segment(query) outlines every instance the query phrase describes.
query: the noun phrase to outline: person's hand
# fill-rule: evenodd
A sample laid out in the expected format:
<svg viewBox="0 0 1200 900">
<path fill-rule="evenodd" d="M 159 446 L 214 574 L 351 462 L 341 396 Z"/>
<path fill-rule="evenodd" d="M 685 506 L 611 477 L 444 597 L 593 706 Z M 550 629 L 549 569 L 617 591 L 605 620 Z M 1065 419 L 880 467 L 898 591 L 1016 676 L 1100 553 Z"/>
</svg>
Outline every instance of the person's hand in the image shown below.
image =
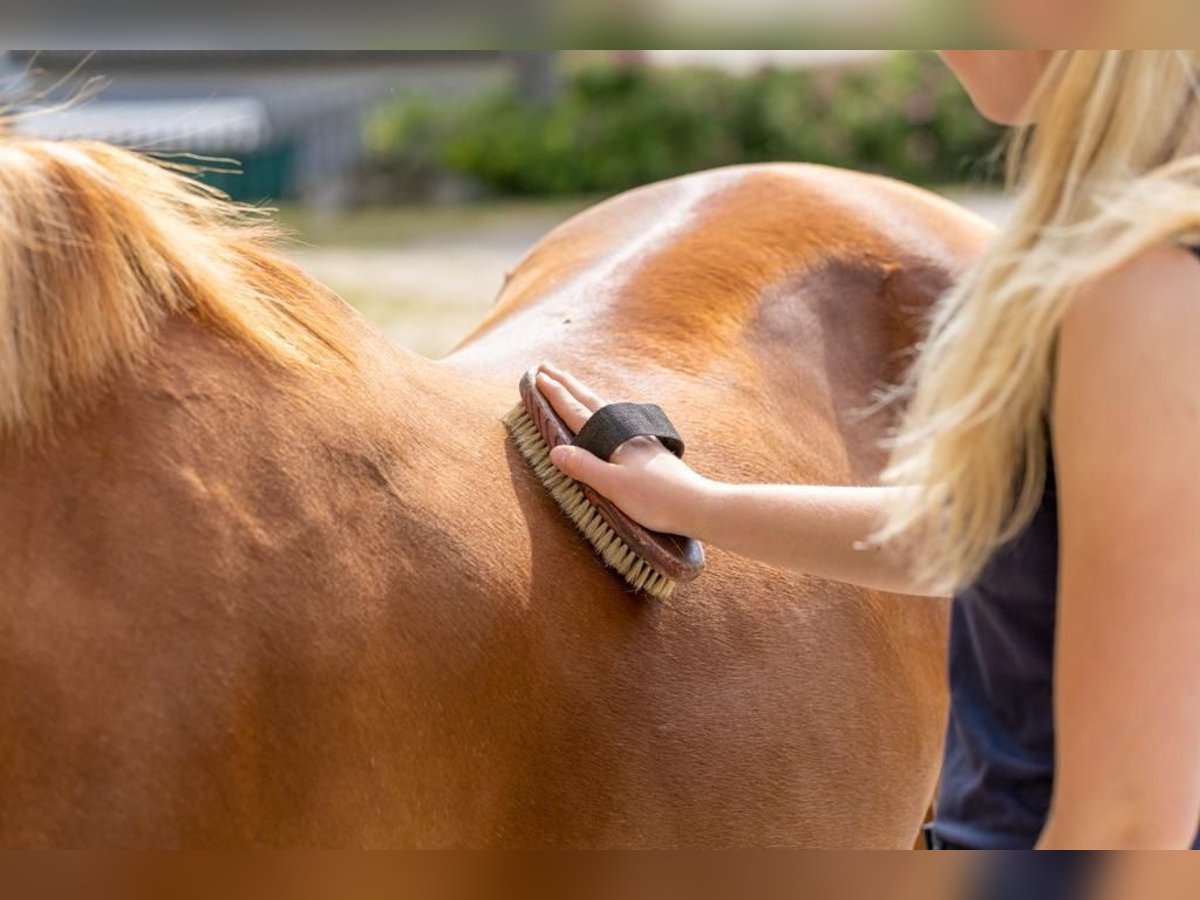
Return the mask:
<svg viewBox="0 0 1200 900">
<path fill-rule="evenodd" d="M 625 514 L 650 530 L 694 536 L 693 527 L 711 482 L 674 455 L 654 436 L 637 436 L 622 444 L 607 462 L 580 447 L 561 445 L 551 449 L 550 458 L 553 464 L 571 478 L 588 485 L 619 507 Z M 535 384 L 571 431 L 577 433 L 592 413 L 606 402 L 570 374 L 548 363 L 541 363 Z"/>
</svg>

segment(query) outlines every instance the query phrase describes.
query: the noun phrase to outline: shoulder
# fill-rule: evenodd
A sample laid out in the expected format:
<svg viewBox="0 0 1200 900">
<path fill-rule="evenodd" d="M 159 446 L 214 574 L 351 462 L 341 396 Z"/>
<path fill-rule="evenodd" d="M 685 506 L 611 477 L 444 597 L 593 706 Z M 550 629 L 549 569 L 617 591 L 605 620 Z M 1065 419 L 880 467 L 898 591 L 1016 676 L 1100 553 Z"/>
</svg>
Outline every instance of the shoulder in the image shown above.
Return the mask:
<svg viewBox="0 0 1200 900">
<path fill-rule="evenodd" d="M 1164 243 L 1144 250 L 1125 264 L 1093 282 L 1073 298 L 1061 322 L 1059 366 L 1083 365 L 1097 373 L 1144 359 L 1148 353 L 1164 362 L 1164 357 L 1179 356 L 1200 359 L 1200 261 L 1200 256 L 1188 247 Z"/>
<path fill-rule="evenodd" d="M 1153 328 L 1166 315 L 1200 315 L 1200 252 L 1177 244 L 1161 243 L 1146 249 L 1121 266 L 1089 284 L 1073 301 L 1064 320 L 1064 327 L 1099 327 L 1118 325 Z"/>
<path fill-rule="evenodd" d="M 1200 260 L 1189 249 L 1171 244 L 1153 246 L 1092 284 L 1073 298 L 1063 319 L 1059 339 L 1052 413 L 1055 445 L 1067 467 L 1074 462 L 1112 477 L 1125 461 L 1135 470 L 1144 470 L 1147 457 L 1164 464 L 1178 450 L 1181 465 L 1192 466 L 1200 442 Z"/>
<path fill-rule="evenodd" d="M 1071 300 L 1059 333 L 1052 411 L 1055 445 L 1065 453 L 1086 455 L 1105 467 L 1113 464 L 1113 454 L 1162 456 L 1168 443 L 1185 448 L 1193 459 L 1200 441 L 1200 261 L 1189 249 L 1171 244 L 1152 246 L 1090 285 Z"/>
</svg>

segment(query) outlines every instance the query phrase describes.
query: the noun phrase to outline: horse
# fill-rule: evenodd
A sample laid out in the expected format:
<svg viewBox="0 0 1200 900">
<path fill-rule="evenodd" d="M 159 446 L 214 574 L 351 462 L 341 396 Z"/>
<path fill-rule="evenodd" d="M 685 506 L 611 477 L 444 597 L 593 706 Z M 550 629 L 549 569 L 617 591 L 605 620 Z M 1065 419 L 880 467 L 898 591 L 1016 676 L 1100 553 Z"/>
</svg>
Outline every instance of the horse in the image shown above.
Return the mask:
<svg viewBox="0 0 1200 900">
<path fill-rule="evenodd" d="M 876 478 L 897 405 L 875 402 L 908 363 L 931 304 L 975 259 L 991 234 L 984 222 L 937 196 L 883 177 L 800 163 L 723 168 L 640 188 L 597 205 L 552 231 L 514 267 L 485 318 L 448 355 L 434 361 L 394 346 L 337 297 L 283 259 L 271 221 L 232 204 L 176 169 L 104 143 L 43 141 L 0 137 L 0 844 L 11 847 L 682 848 L 911 846 L 934 792 L 944 722 L 946 601 L 888 595 L 757 563 L 708 547 L 706 572 L 662 602 L 642 598 L 603 566 L 530 471 L 502 426 L 523 370 L 545 358 L 566 366 L 611 398 L 659 402 L 688 440 L 688 462 L 710 478 L 856 485 Z"/>
</svg>

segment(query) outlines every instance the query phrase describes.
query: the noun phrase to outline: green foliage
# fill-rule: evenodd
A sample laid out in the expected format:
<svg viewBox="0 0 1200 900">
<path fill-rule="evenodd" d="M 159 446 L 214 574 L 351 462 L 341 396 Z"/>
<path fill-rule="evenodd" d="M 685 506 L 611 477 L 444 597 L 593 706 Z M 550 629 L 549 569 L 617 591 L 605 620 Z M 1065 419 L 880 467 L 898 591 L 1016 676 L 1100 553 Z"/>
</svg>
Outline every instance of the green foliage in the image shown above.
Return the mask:
<svg viewBox="0 0 1200 900">
<path fill-rule="evenodd" d="M 879 67 L 841 72 L 768 69 L 746 77 L 708 69 L 663 70 L 606 63 L 590 65 L 571 72 L 561 93 L 550 105 L 531 104 L 509 90 L 463 103 L 446 105 L 419 98 L 400 100 L 380 110 L 371 122 L 368 137 L 376 165 L 408 176 L 440 169 L 470 176 L 500 193 L 544 195 L 612 192 L 701 169 L 746 162 L 800 160 L 879 172 L 922 184 L 956 181 L 987 174 L 979 164 L 999 145 L 1000 131 L 982 119 L 947 70 L 929 53 L 899 52 Z"/>
</svg>

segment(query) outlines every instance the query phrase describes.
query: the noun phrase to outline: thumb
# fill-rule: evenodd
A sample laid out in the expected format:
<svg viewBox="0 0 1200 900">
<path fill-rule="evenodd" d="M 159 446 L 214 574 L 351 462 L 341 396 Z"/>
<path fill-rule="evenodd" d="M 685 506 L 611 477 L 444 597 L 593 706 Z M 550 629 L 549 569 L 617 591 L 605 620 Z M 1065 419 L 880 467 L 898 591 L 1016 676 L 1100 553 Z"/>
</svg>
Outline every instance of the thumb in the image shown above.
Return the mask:
<svg viewBox="0 0 1200 900">
<path fill-rule="evenodd" d="M 560 445 L 553 448 L 550 453 L 551 462 L 568 476 L 601 491 L 611 465 L 583 448 L 569 445 Z"/>
</svg>

